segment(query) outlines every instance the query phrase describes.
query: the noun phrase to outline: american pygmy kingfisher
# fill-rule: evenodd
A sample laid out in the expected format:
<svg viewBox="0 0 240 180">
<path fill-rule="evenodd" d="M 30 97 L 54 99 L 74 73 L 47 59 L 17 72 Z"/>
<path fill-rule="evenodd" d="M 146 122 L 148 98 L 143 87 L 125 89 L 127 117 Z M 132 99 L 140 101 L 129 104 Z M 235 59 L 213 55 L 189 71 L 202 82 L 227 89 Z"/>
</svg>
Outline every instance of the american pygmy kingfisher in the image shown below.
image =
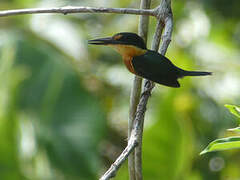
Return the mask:
<svg viewBox="0 0 240 180">
<path fill-rule="evenodd" d="M 88 40 L 89 44 L 110 46 L 117 50 L 117 52 L 121 54 L 124 62 L 128 70 L 133 73 L 137 75 L 150 80 L 157 83 L 171 87 L 181 87 L 177 79 L 187 76 L 200 76 L 211 75 L 211 72 L 191 71 L 187 71 L 177 67 L 172 63 L 169 59 L 155 51 L 148 50 L 144 41 L 141 37 L 134 33 L 125 32 L 115 34 L 111 37 L 95 39 L 93 40 Z"/>
</svg>

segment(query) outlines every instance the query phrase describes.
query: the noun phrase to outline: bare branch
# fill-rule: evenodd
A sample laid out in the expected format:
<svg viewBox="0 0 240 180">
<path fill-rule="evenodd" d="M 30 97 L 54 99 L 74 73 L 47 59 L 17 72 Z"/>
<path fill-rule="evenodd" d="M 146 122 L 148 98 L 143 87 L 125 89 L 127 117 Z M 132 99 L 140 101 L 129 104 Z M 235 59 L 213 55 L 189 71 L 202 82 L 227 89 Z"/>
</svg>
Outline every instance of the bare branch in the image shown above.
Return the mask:
<svg viewBox="0 0 240 180">
<path fill-rule="evenodd" d="M 141 122 L 139 130 L 139 136 L 137 136 L 138 140 L 137 138 L 138 145 L 136 148 L 134 153 L 131 154 L 134 155 L 135 163 L 135 179 L 131 179 L 130 177 L 130 180 L 141 180 L 143 179 L 142 174 L 142 142 L 144 123 L 144 118 Z M 138 32 L 140 36 L 144 39 L 145 43 L 147 43 L 147 38 L 149 21 L 149 17 L 147 16 L 140 16 L 140 19 Z M 141 0 L 141 3 L 140 8 L 143 9 L 149 9 L 151 4 L 151 0 Z M 138 90 L 141 90 L 142 80 L 142 78 L 135 76 L 135 80 L 141 79 L 140 89 Z M 140 93 L 139 91 L 138 100 L 139 102 Z M 137 105 L 134 108 L 136 113 Z M 134 119 L 135 117 L 135 113 L 133 117 Z M 138 91 L 137 88 L 136 91 Z"/>
<path fill-rule="evenodd" d="M 151 92 L 155 85 L 152 81 L 148 80 L 144 80 L 144 87 L 142 95 L 138 106 L 137 109 L 135 121 L 138 121 L 142 123 L 140 123 L 140 127 L 136 134 L 137 135 L 137 139 L 138 145 L 136 148 L 135 153 L 135 162 L 136 180 L 142 180 L 142 151 L 142 143 L 143 129 L 144 119 L 146 108 L 147 103 L 150 96 L 151 96 Z M 164 34 L 162 38 L 163 42 L 160 48 L 160 53 L 164 55 L 165 54 L 169 44 L 171 40 L 171 37 L 173 28 L 173 24 L 172 13 L 168 13 L 168 15 L 163 18 L 164 20 L 164 25 L 161 20 L 161 19 L 157 22 L 156 29 L 153 40 L 152 45 L 152 50 L 158 51 L 156 50 L 158 50 L 162 32 L 165 24 L 165 29 Z M 171 9 L 167 9 L 169 10 L 166 12 L 171 12 Z M 167 7 L 171 8 L 171 6 Z M 167 10 L 163 8 L 165 11 Z"/>
<path fill-rule="evenodd" d="M 130 101 L 129 113 L 128 126 L 128 139 L 130 139 L 131 134 L 133 126 L 133 124 L 137 107 L 137 106 L 139 102 L 141 91 L 142 82 L 142 78 L 138 76 L 135 75 L 134 78 L 133 85 L 131 90 Z M 133 149 L 133 153 L 130 154 L 128 158 L 128 163 L 129 179 L 131 180 L 135 180 L 135 160 L 134 151 Z"/>
<path fill-rule="evenodd" d="M 156 10 L 158 9 L 144 9 L 124 8 L 113 8 L 97 7 L 93 7 L 73 6 L 66 6 L 64 7 L 42 8 L 36 8 L 22 9 L 10 10 L 6 10 L 0 11 L 0 17 L 18 15 L 31 14 L 50 13 L 60 13 L 66 15 L 66 14 L 75 13 L 106 13 L 125 14 L 145 15 L 151 16 L 155 16 L 157 15 Z"/>
<path fill-rule="evenodd" d="M 115 176 L 117 172 L 117 171 L 120 167 L 137 145 L 136 136 L 132 134 L 128 142 L 128 145 L 127 146 L 121 154 L 111 166 L 100 179 L 101 180 L 107 180 Z"/>
<path fill-rule="evenodd" d="M 112 165 L 106 173 L 102 176 L 100 180 L 107 180 L 115 176 L 117 171 L 125 160 L 126 160 L 129 155 L 138 144 L 139 142 L 137 141 L 141 135 L 141 126 L 145 115 L 146 107 L 148 100 L 151 95 L 152 90 L 155 86 L 154 83 L 148 80 L 145 80 L 143 92 L 141 96 L 139 104 L 138 104 L 135 118 L 132 131 L 127 146 L 117 159 Z M 164 55 L 170 42 L 172 33 L 173 23 L 171 7 L 171 0 L 162 0 L 162 1 L 159 7 L 157 8 L 158 12 L 157 17 L 159 18 L 158 20 L 156 29 L 152 45 L 152 49 L 156 51 L 158 50 L 160 40 L 164 25 L 165 25 L 165 29 L 164 34 L 162 40 L 162 44 L 160 48 L 160 53 Z"/>
<path fill-rule="evenodd" d="M 165 26 L 164 33 L 162 37 L 162 44 L 160 48 L 160 53 L 163 55 L 165 55 L 168 47 L 171 41 L 171 39 L 173 28 L 173 19 L 172 14 L 169 14 L 165 19 Z"/>
</svg>

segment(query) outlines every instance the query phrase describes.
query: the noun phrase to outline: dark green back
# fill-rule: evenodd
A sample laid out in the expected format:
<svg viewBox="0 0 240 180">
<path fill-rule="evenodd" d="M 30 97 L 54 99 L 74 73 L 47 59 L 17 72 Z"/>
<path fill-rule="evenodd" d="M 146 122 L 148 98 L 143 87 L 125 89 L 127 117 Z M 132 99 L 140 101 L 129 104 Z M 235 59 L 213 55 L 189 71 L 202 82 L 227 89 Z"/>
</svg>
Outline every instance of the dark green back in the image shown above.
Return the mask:
<svg viewBox="0 0 240 180">
<path fill-rule="evenodd" d="M 177 80 L 177 78 L 181 77 L 181 73 L 183 70 L 179 68 L 172 64 L 172 62 L 164 56 L 154 51 L 147 50 L 149 51 L 143 55 L 134 57 L 132 61 L 133 66 L 135 70 L 138 75 L 155 82 L 161 84 L 172 87 L 180 87 L 180 85 Z"/>
</svg>

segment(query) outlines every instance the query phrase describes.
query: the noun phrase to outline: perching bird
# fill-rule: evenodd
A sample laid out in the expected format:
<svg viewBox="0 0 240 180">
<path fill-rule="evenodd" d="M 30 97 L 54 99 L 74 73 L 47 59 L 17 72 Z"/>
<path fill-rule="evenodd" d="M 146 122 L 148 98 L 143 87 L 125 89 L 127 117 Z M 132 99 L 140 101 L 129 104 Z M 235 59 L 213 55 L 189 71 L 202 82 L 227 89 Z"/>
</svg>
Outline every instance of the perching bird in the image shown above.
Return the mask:
<svg viewBox="0 0 240 180">
<path fill-rule="evenodd" d="M 169 59 L 155 51 L 148 50 L 144 41 L 141 37 L 134 33 L 126 32 L 121 32 L 123 33 L 118 33 L 111 37 L 95 39 L 93 40 L 88 40 L 89 44 L 110 46 L 117 50 L 117 52 L 121 54 L 124 62 L 128 70 L 133 73 L 137 75 L 150 80 L 157 83 L 171 87 L 181 87 L 177 79 L 187 76 L 200 76 L 211 75 L 211 72 L 191 71 L 187 71 L 177 67 L 172 63 Z"/>
</svg>

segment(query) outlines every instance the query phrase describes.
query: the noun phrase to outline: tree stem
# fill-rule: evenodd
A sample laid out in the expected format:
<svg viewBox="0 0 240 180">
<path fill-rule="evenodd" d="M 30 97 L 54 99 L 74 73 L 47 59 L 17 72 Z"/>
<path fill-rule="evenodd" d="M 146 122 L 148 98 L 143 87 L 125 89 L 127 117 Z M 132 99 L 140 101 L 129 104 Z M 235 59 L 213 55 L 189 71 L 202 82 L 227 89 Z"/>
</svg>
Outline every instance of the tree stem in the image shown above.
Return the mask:
<svg viewBox="0 0 240 180">
<path fill-rule="evenodd" d="M 115 176 L 117 171 L 123 163 L 133 150 L 134 148 L 138 146 L 139 142 L 138 143 L 139 138 L 142 134 L 141 133 L 142 129 L 141 128 L 142 122 L 144 118 L 146 110 L 147 103 L 149 98 L 151 95 L 152 90 L 154 87 L 154 83 L 148 80 L 145 80 L 143 91 L 141 95 L 139 103 L 137 107 L 135 118 L 132 128 L 131 135 L 128 141 L 128 145 L 127 146 L 117 159 L 108 170 L 102 177 L 101 180 L 107 180 Z M 157 51 L 158 49 L 161 38 L 161 35 L 164 27 L 164 33 L 162 37 L 162 43 L 160 49 L 160 53 L 164 55 L 165 54 L 169 44 L 171 40 L 171 38 L 173 27 L 173 23 L 171 7 L 171 0 L 162 0 L 160 6 L 156 8 L 158 12 L 156 16 L 158 19 L 157 25 L 152 44 L 152 50 L 153 50 Z"/>
<path fill-rule="evenodd" d="M 135 179 L 137 180 L 141 180 L 143 179 L 142 170 L 142 142 L 144 123 L 144 118 L 141 122 L 140 127 L 140 133 L 137 140 L 138 141 L 138 145 L 135 149 L 134 155 L 135 157 Z M 143 16 L 140 16 L 138 33 L 144 40 L 147 45 L 147 38 L 149 21 L 149 17 L 147 16 L 141 15 Z M 141 3 L 140 8 L 143 9 L 149 9 L 151 4 L 151 0 L 142 0 Z M 137 105 L 135 108 L 137 109 Z M 139 102 L 139 99 L 138 100 Z"/>
</svg>

